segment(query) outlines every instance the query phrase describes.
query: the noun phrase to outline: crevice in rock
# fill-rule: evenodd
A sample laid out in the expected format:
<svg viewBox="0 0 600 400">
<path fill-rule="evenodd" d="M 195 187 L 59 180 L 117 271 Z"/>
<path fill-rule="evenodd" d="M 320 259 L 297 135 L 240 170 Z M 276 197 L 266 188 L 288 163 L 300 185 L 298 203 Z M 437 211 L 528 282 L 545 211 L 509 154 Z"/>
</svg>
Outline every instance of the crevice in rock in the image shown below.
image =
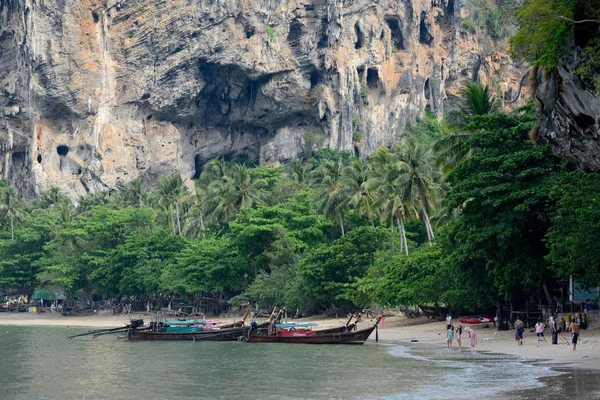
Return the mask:
<svg viewBox="0 0 600 400">
<path fill-rule="evenodd" d="M 378 86 L 379 80 L 379 76 L 377 68 L 369 68 L 367 71 L 367 80 L 366 78 L 368 88 L 371 89 L 376 89 Z"/>
<path fill-rule="evenodd" d="M 354 27 L 356 36 L 357 37 L 355 45 L 355 49 L 359 49 L 363 47 L 364 45 L 365 38 L 363 33 L 360 28 L 359 23 L 357 22 Z"/>
<path fill-rule="evenodd" d="M 425 82 L 424 87 L 424 96 L 426 100 L 430 100 L 431 96 L 430 78 L 428 77 Z"/>
<path fill-rule="evenodd" d="M 37 162 L 41 164 L 42 162 L 42 155 L 40 154 L 38 154 L 37 158 Z"/>
<path fill-rule="evenodd" d="M 67 146 L 63 145 L 59 145 L 57 148 L 57 152 L 59 155 L 60 156 L 65 156 L 68 154 L 69 150 L 69 149 Z"/>
<path fill-rule="evenodd" d="M 389 28 L 391 32 L 391 37 L 392 43 L 395 49 L 400 50 L 405 50 L 403 37 L 399 19 L 395 16 L 386 16 L 385 21 Z"/>
<path fill-rule="evenodd" d="M 426 16 L 427 16 L 425 12 L 422 12 L 421 15 L 420 25 L 419 32 L 419 41 L 424 44 L 431 45 L 434 39 L 429 30 L 428 25 L 426 21 Z"/>
<path fill-rule="evenodd" d="M 313 71 L 312 69 L 310 80 L 311 84 L 311 88 L 313 88 L 322 82 L 322 74 L 318 69 L 314 69 Z"/>
<path fill-rule="evenodd" d="M 194 174 L 192 178 L 193 179 L 199 179 L 203 169 L 204 164 L 203 163 L 201 159 L 200 155 L 195 155 L 194 160 Z"/>
</svg>

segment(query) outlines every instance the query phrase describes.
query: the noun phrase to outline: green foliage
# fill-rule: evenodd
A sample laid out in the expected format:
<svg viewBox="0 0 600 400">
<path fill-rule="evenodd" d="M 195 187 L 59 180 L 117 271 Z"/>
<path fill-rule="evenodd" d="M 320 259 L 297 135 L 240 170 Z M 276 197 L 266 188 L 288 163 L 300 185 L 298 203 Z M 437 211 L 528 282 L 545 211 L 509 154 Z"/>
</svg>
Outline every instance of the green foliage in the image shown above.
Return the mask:
<svg viewBox="0 0 600 400">
<path fill-rule="evenodd" d="M 362 135 L 361 132 L 357 131 L 356 130 L 353 134 L 353 142 L 356 143 L 360 143 L 362 139 Z"/>
<path fill-rule="evenodd" d="M 576 72 L 589 87 L 594 87 L 597 94 L 600 93 L 600 38 L 596 38 L 591 40 L 589 44 L 586 48 L 586 53 L 589 59 L 578 68 Z"/>
<path fill-rule="evenodd" d="M 268 36 L 269 40 L 273 40 L 275 38 L 276 32 L 275 28 L 274 27 L 269 25 L 265 28 Z"/>
<path fill-rule="evenodd" d="M 360 279 L 357 284 L 357 304 L 368 305 L 375 303 L 385 306 L 407 305 L 442 302 L 447 301 L 445 296 L 452 281 L 445 273 L 444 267 L 441 262 L 441 250 L 437 246 L 418 249 L 408 256 L 395 252 L 389 251 L 379 253 L 365 277 Z"/>
<path fill-rule="evenodd" d="M 436 115 L 427 109 L 423 119 L 418 119 L 415 125 L 407 125 L 404 132 L 405 136 L 410 140 L 430 144 L 441 138 L 443 134 L 443 129 L 441 125 L 438 121 Z"/>
<path fill-rule="evenodd" d="M 572 173 L 560 182 L 561 196 L 552 219 L 552 225 L 546 237 L 546 241 L 550 251 L 546 258 L 551 263 L 556 266 L 559 276 L 566 279 L 571 273 L 576 280 L 585 284 L 589 287 L 597 287 L 600 283 L 600 256 L 600 173 L 585 173 L 578 171 Z"/>
<path fill-rule="evenodd" d="M 510 50 L 512 57 L 525 60 L 531 64 L 549 69 L 556 67 L 559 59 L 563 54 L 567 42 L 571 37 L 571 24 L 557 17 L 562 17 L 573 19 L 577 0 L 532 0 L 524 3 L 515 13 L 520 27 L 516 34 L 510 38 Z"/>
<path fill-rule="evenodd" d="M 352 300 L 356 298 L 355 290 L 352 284 L 366 273 L 373 261 L 378 250 L 389 247 L 389 232 L 381 228 L 374 231 L 369 227 L 362 227 L 353 230 L 343 237 L 334 241 L 329 245 L 323 245 L 310 252 L 299 264 L 299 273 L 303 281 L 308 297 L 314 300 L 311 308 L 322 311 L 333 308 L 351 308 Z"/>
<path fill-rule="evenodd" d="M 480 275 L 482 267 L 487 272 L 482 281 L 490 279 L 494 289 L 504 300 L 510 300 L 521 293 L 536 293 L 551 276 L 548 266 L 543 260 L 546 253 L 542 240 L 550 225 L 548 209 L 553 203 L 553 195 L 557 191 L 556 174 L 560 172 L 560 165 L 548 146 L 535 146 L 528 141 L 528 132 L 536 122 L 528 112 L 514 115 L 496 114 L 473 117 L 470 128 L 478 131 L 470 138 L 471 146 L 480 149 L 472 157 L 462 162 L 448 177 L 451 188 L 448 195 L 449 208 L 462 208 L 462 214 L 448 232 L 443 249 L 447 256 L 447 262 L 474 276 Z"/>
<path fill-rule="evenodd" d="M 239 255 L 236 248 L 227 237 L 218 238 L 208 237 L 205 239 L 193 241 L 177 255 L 173 263 L 169 264 L 165 269 L 162 276 L 162 286 L 168 291 L 172 293 L 186 294 L 202 292 L 227 293 L 238 290 L 249 282 L 249 277 L 253 272 Z"/>
<path fill-rule="evenodd" d="M 472 34 L 475 34 L 477 31 L 477 27 L 474 22 L 467 18 L 464 18 L 462 22 L 462 28 L 468 32 Z"/>
<path fill-rule="evenodd" d="M 360 95 L 363 100 L 364 104 L 367 105 L 369 104 L 369 90 L 367 85 L 365 82 L 361 82 L 360 91 Z"/>
<path fill-rule="evenodd" d="M 15 237 L 12 241 L 9 232 L 2 232 L 0 238 L 0 287 L 7 288 L 16 288 L 34 285 L 37 281 L 37 277 L 39 260 L 47 256 L 44 246 L 52 237 L 53 232 L 58 223 L 58 218 L 55 214 L 43 213 L 39 213 L 26 220 L 23 225 L 15 231 Z"/>
</svg>

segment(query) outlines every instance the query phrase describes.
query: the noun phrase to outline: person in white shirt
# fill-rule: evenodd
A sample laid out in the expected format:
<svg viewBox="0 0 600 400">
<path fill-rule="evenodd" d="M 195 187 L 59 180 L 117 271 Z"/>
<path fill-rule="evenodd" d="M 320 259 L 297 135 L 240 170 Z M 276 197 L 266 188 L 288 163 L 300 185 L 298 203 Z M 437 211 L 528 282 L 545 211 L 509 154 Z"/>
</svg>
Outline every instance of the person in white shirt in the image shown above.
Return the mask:
<svg viewBox="0 0 600 400">
<path fill-rule="evenodd" d="M 452 322 L 452 317 L 448 314 L 446 318 L 447 328 L 447 330 L 451 328 L 450 327 L 452 326 L 451 320 Z"/>
</svg>

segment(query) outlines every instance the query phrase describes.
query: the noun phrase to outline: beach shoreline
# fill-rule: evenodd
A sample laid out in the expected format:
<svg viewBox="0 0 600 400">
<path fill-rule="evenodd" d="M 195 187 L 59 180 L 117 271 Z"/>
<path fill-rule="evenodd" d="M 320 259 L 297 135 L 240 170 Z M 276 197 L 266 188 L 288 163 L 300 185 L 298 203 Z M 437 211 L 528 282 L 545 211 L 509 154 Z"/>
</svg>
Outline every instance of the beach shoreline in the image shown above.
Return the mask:
<svg viewBox="0 0 600 400">
<path fill-rule="evenodd" d="M 546 330 L 546 342 L 538 343 L 535 334 L 526 329 L 523 346 L 518 346 L 514 339 L 514 330 L 498 331 L 494 328 L 483 325 L 471 326 L 477 332 L 478 344 L 474 349 L 469 348 L 468 334 L 463 333 L 462 351 L 475 351 L 508 354 L 522 357 L 531 363 L 558 368 L 564 367 L 600 371 L 600 328 L 589 328 L 583 331 L 576 351 L 572 351 L 572 346 L 569 342 L 570 335 L 564 332 L 560 333 L 558 345 L 551 345 L 550 331 Z M 133 313 L 129 315 L 103 315 L 63 316 L 57 313 L 42 314 L 24 313 L 0 313 L 0 326 L 26 326 L 82 328 L 112 328 L 126 325 L 130 319 L 143 318 L 147 323 L 154 315 L 147 313 Z M 456 339 L 451 349 L 445 348 L 446 328 L 445 323 L 423 317 L 410 319 L 400 316 L 386 317 L 384 326 L 379 328 L 379 340 L 385 342 L 416 343 L 436 346 L 440 346 L 440 351 L 459 351 Z M 313 321 L 319 323 L 319 329 L 337 326 L 346 321 L 340 318 L 310 317 L 295 321 L 304 322 Z M 359 322 L 359 328 L 367 327 L 375 321 L 371 317 Z M 241 317 L 213 317 L 217 319 L 230 322 L 238 321 Z M 369 339 L 374 340 L 374 336 Z"/>
</svg>

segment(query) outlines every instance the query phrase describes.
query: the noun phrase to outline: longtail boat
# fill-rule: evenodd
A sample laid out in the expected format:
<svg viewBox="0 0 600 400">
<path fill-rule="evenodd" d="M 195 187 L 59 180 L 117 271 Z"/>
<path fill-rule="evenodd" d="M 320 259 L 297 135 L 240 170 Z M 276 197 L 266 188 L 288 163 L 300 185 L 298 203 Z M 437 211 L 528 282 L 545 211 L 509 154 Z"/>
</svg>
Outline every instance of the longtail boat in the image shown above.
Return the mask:
<svg viewBox="0 0 600 400">
<path fill-rule="evenodd" d="M 241 337 L 247 335 L 250 328 L 248 325 L 243 327 L 239 327 L 190 332 L 177 332 L 155 331 L 139 329 L 130 329 L 127 333 L 126 339 L 136 341 L 236 341 Z"/>
<path fill-rule="evenodd" d="M 381 318 L 379 318 L 373 326 L 363 329 L 355 331 L 326 333 L 317 334 L 318 331 L 313 331 L 306 329 L 299 330 L 297 327 L 293 332 L 288 326 L 290 324 L 277 324 L 275 334 L 268 335 L 260 334 L 250 331 L 247 340 L 248 342 L 265 343 L 291 343 L 314 344 L 354 344 L 359 345 L 363 344 L 377 327 Z M 307 328 L 315 324 L 303 324 L 302 328 Z"/>
</svg>

